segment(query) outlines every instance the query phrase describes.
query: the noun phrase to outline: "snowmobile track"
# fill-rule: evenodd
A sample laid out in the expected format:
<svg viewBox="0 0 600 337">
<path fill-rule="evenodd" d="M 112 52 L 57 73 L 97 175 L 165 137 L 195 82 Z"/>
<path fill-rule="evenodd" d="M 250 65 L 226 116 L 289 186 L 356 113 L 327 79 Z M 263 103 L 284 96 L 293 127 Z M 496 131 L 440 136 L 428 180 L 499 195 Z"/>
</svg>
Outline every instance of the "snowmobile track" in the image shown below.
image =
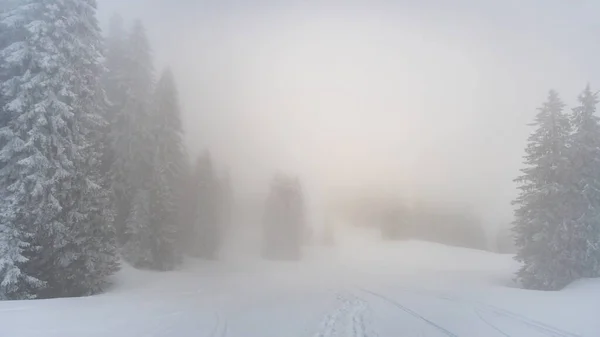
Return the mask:
<svg viewBox="0 0 600 337">
<path fill-rule="evenodd" d="M 423 321 L 429 325 L 435 328 L 444 334 L 451 337 L 459 337 L 455 334 L 441 326 L 419 314 L 409 308 L 404 306 L 396 301 L 390 298 L 363 288 L 359 288 L 359 290 L 381 299 L 389 303 L 405 312 L 418 319 Z"/>
<path fill-rule="evenodd" d="M 485 305 L 487 311 L 489 311 L 496 315 L 508 318 L 537 331 L 547 336 L 552 337 L 581 337 L 580 335 L 565 331 L 555 327 L 548 325 L 509 311 L 489 305 Z"/>
<path fill-rule="evenodd" d="M 504 336 L 510 336 L 488 320 L 482 317 L 482 312 L 488 312 L 493 315 L 507 318 L 549 337 L 583 337 L 577 334 L 557 328 L 553 326 L 540 322 L 508 310 L 484 303 L 476 301 L 470 301 L 432 291 L 420 290 L 412 290 L 411 292 L 417 294 L 430 295 L 446 301 L 467 303 L 472 305 L 479 318 L 486 324 Z"/>
<path fill-rule="evenodd" d="M 483 316 L 481 310 L 474 308 L 474 311 L 480 320 L 490 327 L 496 331 L 500 334 L 506 337 L 510 337 L 512 336 L 506 333 L 502 330 L 492 323 L 487 319 Z"/>
</svg>

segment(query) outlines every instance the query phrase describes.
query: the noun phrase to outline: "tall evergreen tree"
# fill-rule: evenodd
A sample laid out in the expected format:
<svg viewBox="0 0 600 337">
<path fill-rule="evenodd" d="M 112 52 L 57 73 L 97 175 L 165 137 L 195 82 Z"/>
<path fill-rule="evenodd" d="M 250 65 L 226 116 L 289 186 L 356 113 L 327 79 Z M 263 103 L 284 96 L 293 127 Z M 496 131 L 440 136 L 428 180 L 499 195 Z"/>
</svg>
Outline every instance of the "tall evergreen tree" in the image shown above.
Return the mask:
<svg viewBox="0 0 600 337">
<path fill-rule="evenodd" d="M 584 277 L 600 277 L 600 131 L 599 118 L 595 115 L 598 102 L 597 94 L 592 92 L 588 84 L 579 97 L 579 105 L 573 109 L 570 118 L 573 132 L 570 139 L 569 156 L 571 165 L 570 174 L 570 190 L 569 201 L 571 205 L 570 221 L 568 225 L 568 237 L 563 248 L 564 259 L 569 262 L 569 276 L 573 279 Z"/>
<path fill-rule="evenodd" d="M 108 41 L 108 55 L 106 61 L 108 72 L 105 78 L 105 84 L 111 105 L 110 111 L 112 148 L 111 155 L 111 170 L 113 182 L 113 189 L 117 211 L 115 221 L 119 240 L 123 246 L 129 242 L 129 236 L 138 231 L 128 227 L 136 223 L 132 217 L 134 207 L 137 207 L 138 220 L 141 210 L 149 208 L 132 205 L 133 200 L 145 200 L 146 198 L 135 193 L 146 194 L 150 192 L 139 189 L 147 189 L 150 183 L 152 160 L 152 148 L 150 129 L 150 102 L 153 85 L 153 67 L 150 46 L 141 22 L 136 22 L 131 33 L 125 35 L 121 20 L 117 15 L 112 18 Z"/>
<path fill-rule="evenodd" d="M 45 286 L 44 281 L 37 279 L 34 275 L 28 274 L 23 270 L 28 260 L 27 255 L 32 254 L 38 248 L 32 246 L 32 234 L 31 229 L 26 227 L 23 223 L 14 221 L 19 216 L 15 198 L 13 196 L 14 192 L 8 190 L 6 183 L 10 183 L 9 179 L 0 178 L 3 185 L 0 186 L 0 254 L 1 258 L 0 263 L 0 299 L 20 299 L 35 298 L 37 290 Z M 14 135 L 5 133 L 10 120 L 14 118 L 8 104 L 11 98 L 8 91 L 8 83 L 18 72 L 14 64 L 9 64 L 5 61 L 17 48 L 11 45 L 26 37 L 24 26 L 29 18 L 24 11 L 15 11 L 15 3 L 3 2 L 3 6 L 0 10 L 0 128 L 0 145 L 2 149 L 13 139 Z M 0 174 L 6 175 L 5 170 L 10 158 L 0 158 Z"/>
<path fill-rule="evenodd" d="M 215 173 L 210 154 L 207 152 L 200 156 L 197 160 L 194 172 L 194 179 L 196 210 L 195 220 L 190 231 L 188 246 L 188 251 L 193 257 L 215 258 L 218 252 L 221 240 L 221 231 L 219 219 L 219 192 L 218 179 Z"/>
<path fill-rule="evenodd" d="M 171 269 L 180 259 L 181 251 L 179 243 L 182 229 L 180 213 L 183 202 L 183 194 L 185 155 L 182 138 L 183 134 L 177 92 L 173 76 L 170 70 L 165 70 L 158 81 L 154 96 L 152 115 L 154 141 L 155 145 L 154 150 L 153 177 L 152 219 L 160 229 L 158 258 L 161 269 Z"/>
<path fill-rule="evenodd" d="M 95 17 L 96 5 L 95 0 L 24 0 L 2 16 L 3 24 L 12 28 L 18 38 L 0 51 L 0 65 L 6 79 L 0 87 L 5 103 L 3 109 L 3 123 L 0 130 L 0 182 L 2 198 L 0 202 L 0 230 L 7 235 L 2 238 L 3 264 L 0 273 L 0 294 L 5 298 L 21 298 L 67 296 L 89 294 L 100 289 L 106 277 L 117 269 L 109 212 L 104 210 L 106 200 L 102 177 L 94 171 L 99 155 L 96 142 L 103 126 L 103 93 L 99 84 L 102 68 L 99 62 L 101 58 L 101 42 L 100 31 Z"/>
<path fill-rule="evenodd" d="M 115 133 L 115 144 L 114 148 L 115 160 L 113 165 L 117 181 L 123 181 L 120 194 L 130 202 L 125 225 L 124 242 L 124 257 L 135 266 L 146 268 L 156 268 L 157 242 L 160 235 L 159 229 L 152 226 L 151 206 L 155 139 L 152 134 L 153 123 L 150 103 L 154 80 L 154 75 L 150 46 L 142 23 L 138 21 L 134 25 L 132 31 L 127 40 L 127 45 L 124 78 L 127 96 L 123 105 L 123 109 L 114 125 L 117 129 Z"/>
<path fill-rule="evenodd" d="M 573 278 L 572 265 L 568 251 L 569 245 L 570 205 L 568 201 L 570 167 L 567 144 L 570 133 L 570 124 L 567 116 L 563 111 L 565 106 L 555 91 L 550 91 L 548 99 L 539 110 L 532 125 L 537 128 L 529 138 L 526 149 L 525 162 L 526 168 L 522 169 L 523 174 L 515 180 L 519 184 L 520 194 L 513 204 L 517 205 L 513 230 L 515 234 L 518 251 L 515 259 L 523 264 L 517 274 L 518 278 L 526 288 L 545 289 L 558 289 L 569 283 Z"/>
</svg>

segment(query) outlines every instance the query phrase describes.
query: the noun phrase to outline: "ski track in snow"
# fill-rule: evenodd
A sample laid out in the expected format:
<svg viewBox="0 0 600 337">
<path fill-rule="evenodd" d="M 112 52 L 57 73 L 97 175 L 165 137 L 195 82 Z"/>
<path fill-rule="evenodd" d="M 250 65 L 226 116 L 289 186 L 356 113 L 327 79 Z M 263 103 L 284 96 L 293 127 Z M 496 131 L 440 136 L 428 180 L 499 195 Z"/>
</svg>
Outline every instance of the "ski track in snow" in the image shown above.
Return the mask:
<svg viewBox="0 0 600 337">
<path fill-rule="evenodd" d="M 491 322 L 489 321 L 491 320 L 486 319 L 480 310 L 474 307 L 474 311 L 476 315 L 477 315 L 479 319 L 491 328 L 498 332 L 501 335 L 507 337 L 512 337 L 511 335 L 505 332 L 496 325 Z"/>
<path fill-rule="evenodd" d="M 488 304 L 477 301 L 472 301 L 433 291 L 414 288 L 409 288 L 404 290 L 420 296 L 429 296 L 446 301 L 471 305 L 475 314 L 483 322 L 502 336 L 513 337 L 508 333 L 497 323 L 493 323 L 488 316 L 505 318 L 510 321 L 530 329 L 530 333 L 537 332 L 537 334 L 549 337 L 582 337 L 581 335 L 558 328 L 542 322 L 537 321 L 520 314 L 504 309 Z"/>
<path fill-rule="evenodd" d="M 337 296 L 337 300 L 340 305 L 326 316 L 319 330 L 314 335 L 314 337 L 377 337 L 375 333 L 370 333 L 365 317 L 365 314 L 368 309 L 367 303 L 362 299 L 349 292 L 340 292 Z"/>
<path fill-rule="evenodd" d="M 363 288 L 359 288 L 360 291 L 367 293 L 373 296 L 385 301 L 389 303 L 408 314 L 424 322 L 433 327 L 439 331 L 443 334 L 447 336 L 454 337 L 459 337 L 447 329 L 436 323 L 432 321 L 418 313 L 403 305 L 397 301 L 384 295 Z"/>
<path fill-rule="evenodd" d="M 502 309 L 494 307 L 495 306 L 486 305 L 484 310 L 487 310 L 492 313 L 498 316 L 506 317 L 512 320 L 530 328 L 537 331 L 546 336 L 553 337 L 581 337 L 581 336 L 549 325 L 544 323 L 539 322 L 515 313 Z"/>
</svg>

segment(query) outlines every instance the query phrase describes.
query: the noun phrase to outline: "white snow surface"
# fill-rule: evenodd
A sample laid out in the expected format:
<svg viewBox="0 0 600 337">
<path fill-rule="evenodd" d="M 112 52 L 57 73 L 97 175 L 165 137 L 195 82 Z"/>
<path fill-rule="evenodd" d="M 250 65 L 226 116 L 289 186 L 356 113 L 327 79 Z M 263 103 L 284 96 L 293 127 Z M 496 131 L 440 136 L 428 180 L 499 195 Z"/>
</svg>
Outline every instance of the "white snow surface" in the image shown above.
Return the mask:
<svg viewBox="0 0 600 337">
<path fill-rule="evenodd" d="M 108 293 L 85 298 L 0 302 L 0 336 L 13 337 L 203 337 L 387 337 L 420 336 L 524 337 L 551 336 L 559 337 L 600 336 L 600 280 L 586 280 L 578 282 L 559 292 L 540 292 L 518 289 L 511 280 L 517 266 L 511 256 L 417 241 L 381 242 L 373 233 L 362 232 L 357 235 L 338 236 L 336 247 L 309 247 L 305 249 L 305 258 L 299 262 L 274 262 L 231 254 L 218 261 L 188 260 L 180 270 L 165 273 L 136 270 L 126 266 L 115 278 L 115 286 Z"/>
</svg>

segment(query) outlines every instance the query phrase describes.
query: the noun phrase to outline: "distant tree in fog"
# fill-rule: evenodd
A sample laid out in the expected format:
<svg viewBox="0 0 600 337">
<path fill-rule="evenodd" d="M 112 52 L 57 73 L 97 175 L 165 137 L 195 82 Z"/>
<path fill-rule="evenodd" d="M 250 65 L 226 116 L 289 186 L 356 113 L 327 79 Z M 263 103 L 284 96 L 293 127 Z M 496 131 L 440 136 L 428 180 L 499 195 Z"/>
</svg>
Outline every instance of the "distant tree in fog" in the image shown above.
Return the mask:
<svg viewBox="0 0 600 337">
<path fill-rule="evenodd" d="M 115 181 L 122 181 L 123 185 L 118 188 L 129 206 L 118 219 L 125 221 L 123 255 L 126 260 L 136 267 L 151 268 L 156 268 L 160 228 L 152 227 L 150 210 L 151 206 L 153 174 L 153 140 L 151 118 L 151 98 L 154 82 L 154 70 L 151 53 L 151 49 L 142 23 L 137 21 L 125 41 L 123 79 L 124 91 L 126 95 L 122 103 L 122 107 L 113 125 L 114 135 L 114 151 L 115 159 L 114 163 Z"/>
<path fill-rule="evenodd" d="M 406 208 L 401 205 L 396 205 L 392 206 L 388 205 L 380 210 L 380 214 L 378 214 L 377 221 L 380 225 L 382 237 L 389 240 L 408 239 L 413 238 L 414 232 L 412 227 L 416 225 L 412 222 L 413 218 L 412 215 Z"/>
<path fill-rule="evenodd" d="M 598 102 L 597 94 L 592 92 L 588 84 L 578 99 L 579 105 L 573 109 L 570 118 L 572 130 L 569 145 L 569 163 L 571 167 L 569 172 L 570 186 L 568 200 L 570 204 L 570 220 L 567 224 L 569 238 L 554 244 L 566 246 L 561 247 L 562 254 L 561 258 L 569 264 L 570 272 L 573 277 L 600 277 L 600 131 L 599 118 L 595 115 Z"/>
<path fill-rule="evenodd" d="M 0 299 L 14 299 L 87 295 L 101 290 L 107 279 L 118 267 L 106 181 L 100 169 L 103 133 L 105 129 L 104 113 L 106 107 L 100 81 L 102 73 L 101 58 L 101 35 L 95 15 L 95 1 L 23 0 L 1 15 L 0 46 L 0 90 L 3 99 L 0 134 L 0 256 Z"/>
<path fill-rule="evenodd" d="M 222 232 L 220 214 L 221 210 L 219 205 L 220 193 L 219 181 L 214 169 L 210 153 L 206 152 L 198 158 L 194 170 L 193 180 L 195 203 L 195 217 L 188 235 L 188 250 L 189 254 L 196 257 L 211 258 L 216 258 L 221 241 Z"/>
<path fill-rule="evenodd" d="M 180 260 L 182 251 L 180 243 L 182 227 L 180 214 L 183 201 L 182 188 L 186 164 L 182 138 L 183 134 L 177 92 L 173 76 L 170 70 L 165 70 L 157 83 L 153 96 L 151 112 L 151 134 L 153 138 L 153 156 L 152 171 L 150 223 L 152 227 L 160 228 L 160 234 L 158 243 L 157 268 L 164 270 L 172 269 Z"/>
<path fill-rule="evenodd" d="M 232 224 L 233 216 L 234 196 L 233 187 L 231 181 L 231 177 L 229 171 L 225 171 L 221 176 L 219 180 L 219 192 L 220 200 L 219 198 L 220 214 L 220 222 L 224 230 Z"/>
<path fill-rule="evenodd" d="M 282 175 L 277 175 L 272 179 L 270 192 L 266 201 L 264 220 L 263 256 L 270 259 L 300 259 L 301 255 L 301 246 L 304 239 L 305 231 L 305 214 L 304 203 L 301 186 L 298 179 Z"/>
<path fill-rule="evenodd" d="M 496 233 L 495 241 L 496 245 L 495 250 L 496 252 L 504 254 L 512 254 L 516 253 L 516 248 L 513 233 L 510 229 L 511 228 L 503 227 Z"/>
<path fill-rule="evenodd" d="M 122 146 L 127 146 L 131 140 L 129 138 L 133 127 L 131 117 L 125 110 L 125 106 L 128 96 L 127 65 L 127 43 L 128 33 L 125 29 L 123 19 L 115 13 L 111 18 L 105 44 L 106 53 L 105 58 L 106 71 L 103 77 L 103 83 L 109 103 L 109 107 L 107 112 L 108 132 L 107 146 L 104 155 L 104 165 L 103 170 L 111 173 L 111 188 L 113 200 L 115 207 L 115 227 L 119 244 L 125 244 L 125 224 L 131 208 L 131 193 L 132 187 L 127 177 L 129 161 L 127 152 L 129 148 Z"/>
<path fill-rule="evenodd" d="M 515 180 L 519 185 L 520 194 L 514 203 L 517 207 L 515 213 L 514 230 L 518 252 L 515 259 L 523 264 L 517 274 L 518 278 L 526 288 L 542 289 L 549 290 L 562 288 L 581 274 L 574 263 L 581 258 L 572 255 L 574 247 L 570 245 L 573 235 L 573 223 L 570 217 L 572 213 L 569 181 L 571 166 L 567 145 L 571 131 L 568 117 L 563 111 L 565 106 L 555 91 L 550 91 L 547 101 L 543 104 L 535 118 L 533 125 L 537 128 L 529 138 L 525 158 L 525 167 L 522 171 L 522 175 Z"/>
<path fill-rule="evenodd" d="M 177 203 L 177 177 L 182 166 L 181 130 L 176 91 L 172 77 L 168 72 L 164 74 L 155 87 L 154 70 L 150 46 L 142 23 L 137 21 L 126 38 L 123 47 L 118 42 L 118 32 L 113 44 L 116 49 L 113 53 L 118 53 L 120 45 L 123 56 L 113 56 L 114 62 L 112 76 L 108 78 L 108 85 L 117 85 L 110 90 L 116 98 L 112 112 L 113 158 L 112 169 L 115 185 L 115 198 L 119 207 L 117 219 L 124 222 L 118 224 L 123 228 L 121 238 L 124 258 L 135 267 L 163 270 L 172 269 L 179 261 Z"/>
</svg>

